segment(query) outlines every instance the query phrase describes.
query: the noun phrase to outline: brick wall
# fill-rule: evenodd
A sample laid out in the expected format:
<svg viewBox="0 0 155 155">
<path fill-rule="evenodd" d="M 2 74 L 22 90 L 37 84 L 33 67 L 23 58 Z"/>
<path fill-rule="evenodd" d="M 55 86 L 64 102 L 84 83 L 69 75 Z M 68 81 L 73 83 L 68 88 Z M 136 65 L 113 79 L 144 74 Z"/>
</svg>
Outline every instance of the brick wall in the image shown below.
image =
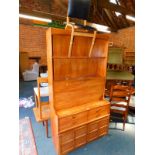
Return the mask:
<svg viewBox="0 0 155 155">
<path fill-rule="evenodd" d="M 135 58 L 135 27 L 129 27 L 131 28 L 127 28 L 120 30 L 116 33 L 112 33 L 110 37 L 110 42 L 113 42 L 113 46 L 120 47 L 125 47 L 124 52 L 124 62 L 127 64 L 134 64 Z"/>
<path fill-rule="evenodd" d="M 42 58 L 41 59 L 40 63 L 42 64 L 46 64 L 47 60 L 46 53 L 46 28 L 27 25 L 20 24 L 19 29 L 19 51 L 22 52 L 27 52 L 29 57 L 34 57 L 38 56 Z M 29 60 L 30 66 L 33 60 Z"/>
<path fill-rule="evenodd" d="M 40 64 L 45 64 L 47 63 L 46 50 L 46 28 L 33 26 L 28 25 L 20 24 L 19 31 L 19 48 L 20 52 L 28 52 L 28 56 L 31 57 L 36 56 L 40 56 L 41 58 Z M 110 37 L 110 42 L 113 42 L 113 46 L 120 47 L 125 47 L 124 52 L 124 62 L 127 64 L 134 64 L 135 56 L 135 27 L 131 27 L 129 28 L 128 28 L 120 30 L 116 33 L 112 33 Z M 31 66 L 32 62 L 30 59 L 30 64 Z"/>
</svg>

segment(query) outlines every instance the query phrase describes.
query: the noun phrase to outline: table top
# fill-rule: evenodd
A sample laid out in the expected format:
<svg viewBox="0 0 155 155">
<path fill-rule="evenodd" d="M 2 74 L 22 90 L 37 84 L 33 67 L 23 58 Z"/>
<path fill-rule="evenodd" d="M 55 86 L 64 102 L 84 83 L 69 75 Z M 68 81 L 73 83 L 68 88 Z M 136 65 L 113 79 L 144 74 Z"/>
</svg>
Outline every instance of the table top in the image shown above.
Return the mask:
<svg viewBox="0 0 155 155">
<path fill-rule="evenodd" d="M 130 80 L 128 81 L 133 80 L 134 80 L 134 75 L 132 73 L 125 71 L 121 71 L 107 70 L 107 74 L 106 79 L 109 80 Z"/>
</svg>

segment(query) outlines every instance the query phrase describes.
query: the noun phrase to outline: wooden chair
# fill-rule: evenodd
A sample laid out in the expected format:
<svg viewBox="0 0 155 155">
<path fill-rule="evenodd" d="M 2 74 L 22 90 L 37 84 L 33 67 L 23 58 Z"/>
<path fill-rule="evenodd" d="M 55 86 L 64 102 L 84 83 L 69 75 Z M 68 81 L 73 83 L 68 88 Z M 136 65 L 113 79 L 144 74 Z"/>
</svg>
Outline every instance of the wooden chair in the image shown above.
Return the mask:
<svg viewBox="0 0 155 155">
<path fill-rule="evenodd" d="M 37 80 L 37 86 L 39 86 L 34 88 L 34 93 L 36 106 L 37 107 L 33 108 L 33 113 L 34 111 L 35 118 L 37 122 L 43 122 L 43 126 L 45 122 L 46 131 L 46 135 L 48 138 L 48 121 L 50 117 L 50 109 L 49 102 L 47 101 L 42 101 L 41 98 L 44 97 L 48 97 L 49 95 L 48 91 L 48 87 L 42 87 L 40 86 L 42 82 L 43 83 L 48 83 L 48 78 L 43 77 L 45 78 L 38 77 Z"/>
<path fill-rule="evenodd" d="M 118 118 L 117 114 L 118 115 L 122 116 L 123 122 L 123 132 L 125 128 L 126 119 L 127 121 L 128 112 L 129 104 L 131 93 L 131 91 L 130 86 L 118 85 L 113 85 L 111 86 L 110 95 L 110 99 L 111 109 L 110 107 L 111 118 L 116 117 L 114 118 Z M 116 115 L 117 116 L 114 116 L 112 115 Z"/>
</svg>

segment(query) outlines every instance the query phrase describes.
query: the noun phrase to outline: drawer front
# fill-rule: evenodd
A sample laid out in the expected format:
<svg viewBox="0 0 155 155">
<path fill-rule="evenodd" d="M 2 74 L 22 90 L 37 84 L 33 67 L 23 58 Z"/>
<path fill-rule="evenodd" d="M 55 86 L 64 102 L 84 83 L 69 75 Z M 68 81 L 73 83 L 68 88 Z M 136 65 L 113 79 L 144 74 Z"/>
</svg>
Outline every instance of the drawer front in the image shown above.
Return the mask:
<svg viewBox="0 0 155 155">
<path fill-rule="evenodd" d="M 106 127 L 99 128 L 99 136 L 106 135 L 108 132 L 108 126 L 104 126 Z"/>
<path fill-rule="evenodd" d="M 98 127 L 100 128 L 104 126 L 108 126 L 109 124 L 109 116 L 105 117 L 104 118 L 99 120 L 98 123 Z"/>
<path fill-rule="evenodd" d="M 75 126 L 83 123 L 87 122 L 87 112 L 85 112 L 87 111 L 76 114 L 72 116 L 73 120 Z"/>
<path fill-rule="evenodd" d="M 88 126 L 88 133 L 93 132 L 97 130 L 98 130 L 98 121 L 94 121 L 96 122 L 89 123 Z"/>
<path fill-rule="evenodd" d="M 93 131 L 95 132 L 88 133 L 87 138 L 88 141 L 91 141 L 97 138 L 98 136 L 98 131 Z"/>
<path fill-rule="evenodd" d="M 75 129 L 75 137 L 77 138 L 83 136 L 87 134 L 87 126 L 85 125 L 81 127 Z"/>
<path fill-rule="evenodd" d="M 61 153 L 64 154 L 65 154 L 70 151 L 74 149 L 74 141 L 70 141 L 72 142 L 69 142 L 65 144 L 61 145 Z"/>
<path fill-rule="evenodd" d="M 99 117 L 109 114 L 109 105 L 105 105 L 107 106 L 98 107 L 88 111 L 88 120 L 92 120 Z"/>
<path fill-rule="evenodd" d="M 74 140 L 74 131 L 72 130 L 65 132 L 61 134 L 60 135 L 60 144 L 64 144 Z"/>
<path fill-rule="evenodd" d="M 75 147 L 78 147 L 84 144 L 86 144 L 87 140 L 87 136 L 86 135 L 75 139 Z"/>
<path fill-rule="evenodd" d="M 59 121 L 59 131 L 61 131 L 72 127 L 73 125 L 73 121 L 72 116 L 66 116 L 68 117 L 60 118 Z"/>
</svg>

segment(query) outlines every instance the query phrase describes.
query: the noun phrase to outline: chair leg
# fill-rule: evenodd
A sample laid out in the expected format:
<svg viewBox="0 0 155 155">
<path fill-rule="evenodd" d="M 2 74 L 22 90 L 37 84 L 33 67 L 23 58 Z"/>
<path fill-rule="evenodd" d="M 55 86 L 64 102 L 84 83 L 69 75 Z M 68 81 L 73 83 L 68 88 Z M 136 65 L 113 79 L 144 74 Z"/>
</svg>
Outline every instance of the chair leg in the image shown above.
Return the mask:
<svg viewBox="0 0 155 155">
<path fill-rule="evenodd" d="M 124 116 L 123 125 L 123 132 L 125 129 L 125 124 L 127 119 L 127 115 Z"/>
<path fill-rule="evenodd" d="M 46 134 L 46 135 L 48 139 L 48 120 L 45 121 Z"/>
<path fill-rule="evenodd" d="M 123 124 L 123 132 L 125 129 L 125 123 L 126 121 L 124 119 Z"/>
<path fill-rule="evenodd" d="M 36 109 L 38 106 L 38 102 L 36 94 L 34 94 L 35 101 L 36 105 Z"/>
<path fill-rule="evenodd" d="M 44 127 L 45 125 L 44 120 L 42 123 Z"/>
</svg>

